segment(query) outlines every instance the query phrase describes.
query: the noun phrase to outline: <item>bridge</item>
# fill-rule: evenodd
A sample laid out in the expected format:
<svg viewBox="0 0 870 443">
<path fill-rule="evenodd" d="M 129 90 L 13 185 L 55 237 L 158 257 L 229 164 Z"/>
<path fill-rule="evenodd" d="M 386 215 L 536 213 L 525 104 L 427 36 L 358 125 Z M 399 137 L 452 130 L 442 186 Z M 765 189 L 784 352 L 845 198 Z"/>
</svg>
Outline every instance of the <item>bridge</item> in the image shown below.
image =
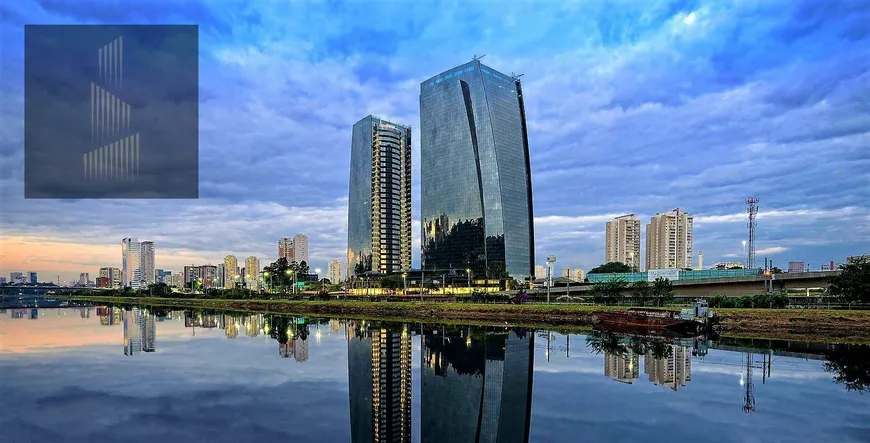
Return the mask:
<svg viewBox="0 0 870 443">
<path fill-rule="evenodd" d="M 678 297 L 690 297 L 707 298 L 719 295 L 733 297 L 760 294 L 765 290 L 765 281 L 771 281 L 771 290 L 806 291 L 825 288 L 830 277 L 838 275 L 841 271 L 817 271 L 815 272 L 787 273 L 774 274 L 769 277 L 762 274 L 678 280 L 672 281 L 674 295 Z M 593 283 L 584 283 L 567 286 L 555 286 L 550 289 L 551 298 L 569 294 L 580 296 L 591 289 Z M 541 294 L 546 294 L 546 288 L 537 288 L 532 293 Z"/>
</svg>

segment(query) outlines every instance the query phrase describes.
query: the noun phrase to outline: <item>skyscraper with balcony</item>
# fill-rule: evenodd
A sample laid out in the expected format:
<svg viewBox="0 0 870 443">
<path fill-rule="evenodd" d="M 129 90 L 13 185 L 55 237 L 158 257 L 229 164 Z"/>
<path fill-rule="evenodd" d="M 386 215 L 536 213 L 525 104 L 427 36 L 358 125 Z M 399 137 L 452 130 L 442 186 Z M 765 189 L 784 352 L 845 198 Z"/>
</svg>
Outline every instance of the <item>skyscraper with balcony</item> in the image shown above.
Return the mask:
<svg viewBox="0 0 870 443">
<path fill-rule="evenodd" d="M 505 75 L 486 66 L 476 60 L 438 74 L 422 83 L 420 95 L 421 131 L 421 202 L 423 265 L 424 269 L 472 269 L 475 275 L 502 276 L 506 273 L 516 279 L 528 278 L 534 274 L 534 232 L 529 150 L 522 86 L 518 77 Z"/>
<path fill-rule="evenodd" d="M 224 288 L 229 289 L 234 288 L 234 284 L 238 276 L 240 271 L 238 265 L 238 261 L 235 255 L 227 255 L 224 260 Z"/>
<path fill-rule="evenodd" d="M 693 217 L 677 208 L 669 212 L 660 213 L 650 219 L 650 223 L 646 225 L 646 269 L 675 269 L 691 268 L 693 260 Z"/>
<path fill-rule="evenodd" d="M 348 275 L 356 275 L 371 271 L 387 274 L 401 271 L 411 267 L 411 128 L 369 115 L 354 124 L 352 134 L 348 213 L 348 248 L 347 253 Z"/>
<path fill-rule="evenodd" d="M 139 288 L 142 276 L 141 269 L 141 255 L 140 244 L 136 238 L 124 238 L 122 241 L 122 283 L 124 287 Z"/>
<path fill-rule="evenodd" d="M 146 285 L 151 284 L 155 282 L 155 250 L 153 241 L 144 241 L 140 243 L 140 258 L 141 262 L 140 266 L 141 272 L 141 281 Z"/>
<path fill-rule="evenodd" d="M 258 289 L 260 286 L 260 262 L 258 258 L 254 256 L 248 256 L 245 261 L 245 267 L 246 271 L 245 276 L 245 281 L 247 289 Z"/>
<path fill-rule="evenodd" d="M 641 262 L 641 220 L 633 214 L 628 214 L 616 218 L 606 223 L 606 232 L 605 263 L 618 262 L 629 266 L 636 270 L 640 270 Z"/>
<path fill-rule="evenodd" d="M 331 283 L 336 284 L 342 282 L 342 261 L 337 259 L 335 260 L 330 260 L 328 264 L 328 278 Z"/>
</svg>

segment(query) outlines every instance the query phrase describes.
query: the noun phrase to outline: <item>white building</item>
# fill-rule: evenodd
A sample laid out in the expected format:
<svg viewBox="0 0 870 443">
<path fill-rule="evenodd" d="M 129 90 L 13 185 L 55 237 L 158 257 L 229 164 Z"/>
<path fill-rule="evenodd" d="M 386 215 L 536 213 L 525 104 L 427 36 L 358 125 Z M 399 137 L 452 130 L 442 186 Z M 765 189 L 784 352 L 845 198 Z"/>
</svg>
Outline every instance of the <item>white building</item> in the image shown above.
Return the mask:
<svg viewBox="0 0 870 443">
<path fill-rule="evenodd" d="M 536 265 L 535 268 L 535 278 L 538 279 L 545 279 L 547 276 L 547 270 L 546 266 L 540 265 Z"/>
<path fill-rule="evenodd" d="M 122 241 L 122 284 L 124 287 L 139 288 L 141 280 L 141 246 L 137 239 L 133 238 L 124 238 Z"/>
<path fill-rule="evenodd" d="M 328 274 L 327 278 L 329 279 L 331 283 L 336 284 L 342 281 L 342 261 L 337 259 L 333 260 L 330 260 L 328 264 Z"/>
<path fill-rule="evenodd" d="M 250 256 L 245 259 L 245 282 L 248 289 L 258 290 L 260 287 L 261 274 L 260 276 L 260 262 L 258 258 L 254 256 Z"/>
<path fill-rule="evenodd" d="M 640 270 L 641 252 L 641 220 L 633 214 L 630 214 L 618 217 L 606 223 L 605 248 L 605 263 L 616 262 L 622 263 L 631 267 L 636 270 Z"/>
<path fill-rule="evenodd" d="M 289 263 L 294 261 L 298 263 L 304 261 L 310 265 L 309 261 L 308 246 L 308 237 L 302 234 L 296 234 L 293 238 L 283 237 L 278 240 L 278 258 L 285 258 Z"/>
<path fill-rule="evenodd" d="M 660 213 L 650 219 L 650 223 L 646 225 L 646 269 L 674 269 L 693 268 L 693 217 L 678 208 L 669 212 Z"/>
</svg>

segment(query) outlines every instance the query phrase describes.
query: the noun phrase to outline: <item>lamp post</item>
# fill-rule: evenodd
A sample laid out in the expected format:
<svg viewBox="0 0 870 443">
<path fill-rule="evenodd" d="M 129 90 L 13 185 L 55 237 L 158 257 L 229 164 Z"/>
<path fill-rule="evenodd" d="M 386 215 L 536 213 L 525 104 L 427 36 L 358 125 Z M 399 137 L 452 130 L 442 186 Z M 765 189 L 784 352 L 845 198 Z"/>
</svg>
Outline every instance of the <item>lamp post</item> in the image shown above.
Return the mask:
<svg viewBox="0 0 870 443">
<path fill-rule="evenodd" d="M 271 273 L 267 271 L 263 271 L 264 280 L 267 276 L 269 279 L 269 293 L 273 293 L 272 275 Z"/>
<path fill-rule="evenodd" d="M 566 266 L 566 287 L 568 299 L 569 304 L 570 302 L 570 284 L 572 280 L 571 277 L 570 268 Z"/>
<path fill-rule="evenodd" d="M 471 284 L 470 279 L 471 269 L 469 268 L 466 269 L 468 287 L 469 289 L 471 288 Z"/>
<path fill-rule="evenodd" d="M 403 279 L 403 295 L 407 295 L 407 271 L 405 271 L 402 273 Z"/>
<path fill-rule="evenodd" d="M 552 269 L 553 265 L 556 261 L 556 257 L 553 255 L 549 255 L 547 258 L 548 267 L 547 270 L 548 275 L 547 276 L 547 303 L 550 304 L 550 288 L 552 285 Z"/>
</svg>

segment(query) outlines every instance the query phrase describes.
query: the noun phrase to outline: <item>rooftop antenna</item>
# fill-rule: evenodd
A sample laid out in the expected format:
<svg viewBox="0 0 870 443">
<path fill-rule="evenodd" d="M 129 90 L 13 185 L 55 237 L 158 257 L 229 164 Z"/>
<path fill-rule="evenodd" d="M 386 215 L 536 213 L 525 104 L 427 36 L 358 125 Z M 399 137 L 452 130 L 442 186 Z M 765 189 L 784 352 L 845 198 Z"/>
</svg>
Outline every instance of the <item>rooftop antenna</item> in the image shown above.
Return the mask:
<svg viewBox="0 0 870 443">
<path fill-rule="evenodd" d="M 512 72 L 511 75 L 512 80 L 516 81 L 517 80 L 525 74 L 516 74 Z"/>
<path fill-rule="evenodd" d="M 473 60 L 476 61 L 481 59 L 487 55 L 485 54 L 479 55 L 475 54 L 473 57 Z"/>
</svg>

